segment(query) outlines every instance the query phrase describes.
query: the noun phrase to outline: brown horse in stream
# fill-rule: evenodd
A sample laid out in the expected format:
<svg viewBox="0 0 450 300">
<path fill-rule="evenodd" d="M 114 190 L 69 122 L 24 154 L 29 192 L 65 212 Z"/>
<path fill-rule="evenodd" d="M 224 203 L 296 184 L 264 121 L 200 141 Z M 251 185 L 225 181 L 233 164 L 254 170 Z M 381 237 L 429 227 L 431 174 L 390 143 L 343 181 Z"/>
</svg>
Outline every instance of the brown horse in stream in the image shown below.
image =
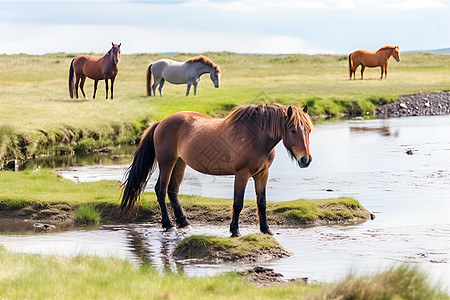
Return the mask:
<svg viewBox="0 0 450 300">
<path fill-rule="evenodd" d="M 137 211 L 136 205 L 157 162 L 159 167 L 159 176 L 155 189 L 162 216 L 162 227 L 168 230 L 174 227 L 169 217 L 165 201 L 167 193 L 174 211 L 177 227 L 184 227 L 190 225 L 178 198 L 179 187 L 184 176 L 186 165 L 202 173 L 214 175 L 235 175 L 233 213 L 230 230 L 233 237 L 239 236 L 238 221 L 243 205 L 244 194 L 249 178 L 254 177 L 260 231 L 271 235 L 266 218 L 266 186 L 270 168 L 275 156 L 274 147 L 282 140 L 291 157 L 302 168 L 308 167 L 312 160 L 309 148 L 309 134 L 313 127 L 312 121 L 307 113 L 307 105 L 303 109 L 293 106 L 286 106 L 274 103 L 270 104 L 238 106 L 225 119 L 217 119 L 195 112 L 178 112 L 152 125 L 146 130 L 134 155 L 133 161 L 127 172 L 127 177 L 123 185 L 124 190 L 120 208 L 120 217 L 124 219 L 134 216 Z"/>
<path fill-rule="evenodd" d="M 83 88 L 87 76 L 88 77 L 94 80 L 94 87 L 93 100 L 95 98 L 98 82 L 100 80 L 105 80 L 106 92 L 106 99 L 108 99 L 108 80 L 111 79 L 111 101 L 113 98 L 113 91 L 115 78 L 118 72 L 118 64 L 120 57 L 121 50 L 120 49 L 121 44 L 116 44 L 112 43 L 112 47 L 103 57 L 96 57 L 88 55 L 82 55 L 73 59 L 70 65 L 69 74 L 69 89 L 70 97 L 78 98 L 78 86 L 79 86 L 84 97 L 87 99 Z"/>
<path fill-rule="evenodd" d="M 361 81 L 363 78 L 363 74 L 366 67 L 381 67 L 381 75 L 380 79 L 383 79 L 383 72 L 386 80 L 387 78 L 387 69 L 390 58 L 392 55 L 398 63 L 400 60 L 400 55 L 399 46 L 384 46 L 379 49 L 375 52 L 364 50 L 357 50 L 351 53 L 348 58 L 349 63 L 349 67 L 350 79 L 352 79 L 352 74 L 355 80 L 356 78 L 355 73 L 358 66 L 361 65 Z"/>
</svg>

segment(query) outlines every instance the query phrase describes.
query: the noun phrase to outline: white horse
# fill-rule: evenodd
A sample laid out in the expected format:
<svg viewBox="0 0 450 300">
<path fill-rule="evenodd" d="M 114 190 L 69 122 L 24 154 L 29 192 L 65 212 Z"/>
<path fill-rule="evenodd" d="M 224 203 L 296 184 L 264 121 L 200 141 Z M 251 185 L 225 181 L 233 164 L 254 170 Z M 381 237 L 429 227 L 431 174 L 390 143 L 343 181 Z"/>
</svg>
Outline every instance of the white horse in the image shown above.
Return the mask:
<svg viewBox="0 0 450 300">
<path fill-rule="evenodd" d="M 210 77 L 217 89 L 220 85 L 220 76 L 221 74 L 219 66 L 215 64 L 212 60 L 204 56 L 198 56 L 189 59 L 184 63 L 175 61 L 168 59 L 162 59 L 158 60 L 149 66 L 147 70 L 147 95 L 149 96 L 156 95 L 156 88 L 159 83 L 159 92 L 162 97 L 163 95 L 163 87 L 166 80 L 173 84 L 182 84 L 187 83 L 186 97 L 188 95 L 192 84 L 194 87 L 194 95 L 196 95 L 198 85 L 201 75 L 206 73 L 210 73 Z"/>
</svg>

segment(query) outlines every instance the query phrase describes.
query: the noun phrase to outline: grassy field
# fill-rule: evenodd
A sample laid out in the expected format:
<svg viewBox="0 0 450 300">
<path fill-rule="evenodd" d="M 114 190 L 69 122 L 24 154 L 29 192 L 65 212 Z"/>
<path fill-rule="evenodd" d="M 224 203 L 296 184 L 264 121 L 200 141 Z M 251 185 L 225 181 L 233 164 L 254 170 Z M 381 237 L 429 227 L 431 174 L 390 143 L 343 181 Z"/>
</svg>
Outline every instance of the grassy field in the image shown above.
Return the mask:
<svg viewBox="0 0 450 300">
<path fill-rule="evenodd" d="M 403 267 L 367 277 L 350 277 L 336 284 L 318 285 L 306 285 L 299 283 L 284 284 L 261 288 L 251 284 L 235 273 L 203 278 L 193 278 L 171 273 L 160 274 L 148 265 L 137 267 L 130 262 L 112 258 L 85 257 L 81 256 L 72 258 L 55 256 L 51 257 L 13 253 L 0 246 L 0 298 L 5 299 L 213 299 L 356 299 L 448 299 L 448 296 L 428 284 L 424 275 L 417 270 Z"/>
<path fill-rule="evenodd" d="M 135 141 L 149 122 L 161 119 L 174 112 L 182 110 L 193 110 L 216 116 L 224 116 L 236 105 L 274 100 L 284 104 L 309 104 L 311 115 L 370 115 L 377 104 L 396 100 L 399 96 L 410 93 L 448 90 L 450 86 L 450 55 L 426 54 L 404 54 L 400 63 L 391 61 L 387 80 L 379 80 L 380 69 L 366 69 L 365 80 L 349 81 L 347 56 L 325 55 L 245 55 L 222 52 L 204 54 L 220 65 L 222 71 L 221 88 L 215 89 L 207 74 L 200 82 L 198 96 L 184 97 L 186 86 L 165 84 L 165 97 L 147 97 L 145 83 L 146 69 L 149 64 L 163 56 L 155 54 L 122 55 L 116 80 L 114 101 L 105 101 L 104 83 L 100 82 L 96 100 L 70 100 L 68 90 L 68 70 L 71 59 L 77 55 L 63 53 L 43 55 L 0 55 L 0 162 L 15 158 L 23 158 L 34 154 L 91 150 L 105 146 Z M 90 99 L 93 91 L 93 80 L 87 80 L 85 90 Z M 183 61 L 194 55 L 180 53 L 169 57 Z"/>
</svg>

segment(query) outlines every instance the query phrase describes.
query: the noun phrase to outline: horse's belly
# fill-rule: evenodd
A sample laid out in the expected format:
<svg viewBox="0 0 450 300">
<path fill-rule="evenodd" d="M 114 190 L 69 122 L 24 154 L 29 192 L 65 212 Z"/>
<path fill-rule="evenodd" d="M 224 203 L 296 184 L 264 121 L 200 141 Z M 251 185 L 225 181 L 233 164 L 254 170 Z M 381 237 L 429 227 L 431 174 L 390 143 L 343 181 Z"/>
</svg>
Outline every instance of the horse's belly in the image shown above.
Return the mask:
<svg viewBox="0 0 450 300">
<path fill-rule="evenodd" d="M 162 77 L 167 81 L 173 84 L 182 84 L 186 83 L 186 76 L 184 70 L 181 66 L 173 65 L 175 66 L 168 65 L 162 72 Z"/>
<path fill-rule="evenodd" d="M 230 155 L 212 143 L 200 146 L 196 146 L 196 147 L 183 152 L 181 156 L 184 161 L 192 168 L 197 171 L 205 174 L 216 175 L 231 175 L 235 173 L 235 171 L 232 165 Z"/>
</svg>

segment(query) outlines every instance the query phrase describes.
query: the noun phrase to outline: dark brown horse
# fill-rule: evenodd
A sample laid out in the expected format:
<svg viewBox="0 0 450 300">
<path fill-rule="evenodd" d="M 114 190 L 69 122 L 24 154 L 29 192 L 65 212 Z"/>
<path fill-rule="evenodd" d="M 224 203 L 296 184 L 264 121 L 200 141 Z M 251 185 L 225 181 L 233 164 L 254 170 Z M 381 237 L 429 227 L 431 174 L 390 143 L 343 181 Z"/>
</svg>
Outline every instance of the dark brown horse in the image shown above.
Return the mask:
<svg viewBox="0 0 450 300">
<path fill-rule="evenodd" d="M 179 187 L 184 176 L 186 165 L 202 173 L 214 175 L 235 175 L 233 213 L 230 229 L 233 237 L 239 236 L 238 219 L 243 206 L 244 193 L 248 180 L 253 177 L 255 184 L 260 231 L 271 235 L 266 218 L 266 186 L 270 167 L 275 157 L 274 147 L 282 140 L 289 153 L 301 168 L 308 167 L 312 160 L 309 148 L 309 134 L 313 127 L 311 120 L 307 113 L 307 105 L 302 109 L 292 106 L 287 106 L 274 103 L 270 104 L 248 105 L 236 108 L 226 119 L 217 119 L 195 112 L 178 112 L 154 124 L 146 130 L 135 153 L 133 161 L 127 172 L 127 178 L 123 184 L 124 190 L 120 208 L 120 216 L 124 219 L 134 216 L 137 210 L 136 205 L 157 162 L 159 167 L 159 176 L 155 189 L 162 215 L 162 225 L 166 230 L 174 227 L 168 215 L 165 199 L 168 194 L 176 219 L 176 226 L 183 227 L 189 224 L 178 198 Z"/>
<path fill-rule="evenodd" d="M 103 57 L 96 57 L 88 55 L 82 55 L 73 59 L 70 65 L 69 74 L 69 89 L 70 97 L 78 98 L 78 86 L 79 86 L 84 97 L 87 99 L 83 88 L 87 76 L 88 77 L 94 80 L 94 89 L 93 98 L 95 98 L 98 82 L 100 80 L 105 80 L 106 92 L 106 99 L 108 99 L 108 80 L 111 79 L 111 99 L 113 99 L 113 91 L 115 78 L 118 72 L 118 64 L 120 57 L 121 50 L 120 49 L 121 44 L 116 44 L 112 43 L 112 47 Z"/>
<path fill-rule="evenodd" d="M 389 60 L 392 55 L 398 63 L 400 60 L 400 55 L 399 46 L 384 46 L 379 49 L 375 52 L 364 50 L 357 50 L 351 53 L 348 58 L 349 63 L 349 67 L 350 79 L 352 79 L 352 75 L 356 79 L 355 73 L 358 66 L 361 65 L 361 81 L 363 78 L 363 74 L 366 67 L 381 67 L 381 75 L 380 79 L 382 79 L 384 74 L 387 80 L 387 71 Z"/>
</svg>

